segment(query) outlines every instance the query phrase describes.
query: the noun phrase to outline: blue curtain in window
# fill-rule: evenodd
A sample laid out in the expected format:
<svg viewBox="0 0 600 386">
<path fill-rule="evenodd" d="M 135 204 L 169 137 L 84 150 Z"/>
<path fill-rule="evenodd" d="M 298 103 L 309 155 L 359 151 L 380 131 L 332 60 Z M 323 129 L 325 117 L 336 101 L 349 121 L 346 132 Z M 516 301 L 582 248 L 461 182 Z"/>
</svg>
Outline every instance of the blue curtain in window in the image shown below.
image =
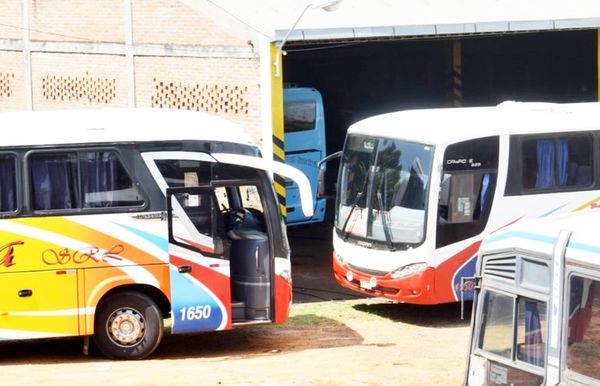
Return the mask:
<svg viewBox="0 0 600 386">
<path fill-rule="evenodd" d="M 13 158 L 7 158 L 1 159 L 0 157 L 0 181 L 3 181 L 0 185 L 0 212 L 8 212 L 16 210 L 16 188 L 15 183 L 16 179 L 15 170 L 15 162 Z"/>
<path fill-rule="evenodd" d="M 549 139 L 542 139 L 537 141 L 537 167 L 536 188 L 546 188 L 554 186 L 554 168 L 555 163 L 554 159 L 555 155 L 554 148 L 554 141 Z"/>
<path fill-rule="evenodd" d="M 490 175 L 489 173 L 485 173 L 482 178 L 480 195 L 479 204 L 480 205 L 479 209 L 480 213 L 484 213 L 485 208 L 487 203 L 490 179 Z"/>
<path fill-rule="evenodd" d="M 32 182 L 33 204 L 35 210 L 64 209 L 78 208 L 77 199 L 77 181 L 76 164 L 74 156 L 66 156 L 64 157 L 50 157 L 52 158 L 35 157 L 31 158 L 31 170 Z"/>
<path fill-rule="evenodd" d="M 542 367 L 543 366 L 544 350 L 540 319 L 538 307 L 536 303 L 531 301 L 525 301 L 525 345 L 529 346 L 525 351 L 525 361 L 531 364 Z"/>
<path fill-rule="evenodd" d="M 114 154 L 107 152 L 87 153 L 84 163 L 82 175 L 85 207 L 109 207 L 114 203 L 115 199 L 112 194 L 117 190 L 118 180 L 118 172 L 116 158 Z"/>
<path fill-rule="evenodd" d="M 559 139 L 557 142 L 557 166 L 558 182 L 560 186 L 567 186 L 569 161 L 568 140 L 566 139 Z"/>
</svg>

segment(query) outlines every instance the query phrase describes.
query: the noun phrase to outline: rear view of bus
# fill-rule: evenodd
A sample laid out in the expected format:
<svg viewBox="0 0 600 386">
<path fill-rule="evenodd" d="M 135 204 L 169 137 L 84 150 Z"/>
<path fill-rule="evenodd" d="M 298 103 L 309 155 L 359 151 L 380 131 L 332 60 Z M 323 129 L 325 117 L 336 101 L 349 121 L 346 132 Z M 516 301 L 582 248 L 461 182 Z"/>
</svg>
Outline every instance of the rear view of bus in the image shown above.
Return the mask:
<svg viewBox="0 0 600 386">
<path fill-rule="evenodd" d="M 471 336 L 465 383 L 470 386 L 495 385 L 587 385 L 600 383 L 600 368 L 597 363 L 600 352 L 600 246 L 595 230 L 600 224 L 600 211 L 556 216 L 541 220 L 521 223 L 507 228 L 485 239 L 480 250 L 480 259 L 477 270 L 477 282 L 471 327 Z"/>
<path fill-rule="evenodd" d="M 301 210 L 301 203 L 298 186 L 290 179 L 286 179 L 286 206 L 287 210 L 286 221 L 288 225 L 296 225 L 321 222 L 325 218 L 326 199 L 317 199 L 316 189 L 318 174 L 317 164 L 326 154 L 325 123 L 323 102 L 321 94 L 315 88 L 284 88 L 284 95 L 285 162 L 302 171 L 307 177 L 311 183 L 313 198 L 315 203 L 314 214 L 311 218 L 304 215 Z"/>
</svg>

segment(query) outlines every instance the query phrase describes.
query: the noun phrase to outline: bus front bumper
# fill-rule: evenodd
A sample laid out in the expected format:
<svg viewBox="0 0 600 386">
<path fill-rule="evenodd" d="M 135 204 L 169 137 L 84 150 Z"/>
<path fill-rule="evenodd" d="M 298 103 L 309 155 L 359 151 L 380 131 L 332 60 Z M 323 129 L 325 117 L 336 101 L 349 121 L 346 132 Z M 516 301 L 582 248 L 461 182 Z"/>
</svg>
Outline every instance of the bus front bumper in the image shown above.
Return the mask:
<svg viewBox="0 0 600 386">
<path fill-rule="evenodd" d="M 336 258 L 335 250 L 332 257 L 334 277 L 338 284 L 344 287 L 367 295 L 384 298 L 398 302 L 416 304 L 437 304 L 441 302 L 436 298 L 434 289 L 435 271 L 432 267 L 428 267 L 423 270 L 407 276 L 398 279 L 392 278 L 391 273 L 383 275 L 375 275 L 359 271 L 350 267 L 345 263 L 340 263 Z"/>
</svg>

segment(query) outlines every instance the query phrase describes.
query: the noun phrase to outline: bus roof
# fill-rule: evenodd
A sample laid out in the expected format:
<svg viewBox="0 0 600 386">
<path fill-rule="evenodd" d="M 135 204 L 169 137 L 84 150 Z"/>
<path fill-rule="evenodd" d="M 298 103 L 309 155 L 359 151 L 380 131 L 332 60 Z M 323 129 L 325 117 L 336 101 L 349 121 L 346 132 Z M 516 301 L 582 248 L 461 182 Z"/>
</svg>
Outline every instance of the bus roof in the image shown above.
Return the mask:
<svg viewBox="0 0 600 386">
<path fill-rule="evenodd" d="M 226 119 L 195 111 L 142 108 L 124 109 L 90 109 L 23 112 L 10 112 L 0 114 L 1 124 L 4 133 L 11 133 L 4 135 L 0 147 L 7 148 L 22 146 L 97 143 L 136 142 L 182 140 L 197 140 L 231 142 L 257 147 L 242 128 Z"/>
<path fill-rule="evenodd" d="M 600 241 L 598 237 L 597 230 L 600 225 L 600 210 L 595 209 L 579 212 L 573 212 L 550 216 L 528 221 L 519 222 L 495 232 L 484 239 L 479 251 L 480 255 L 517 249 L 523 251 L 527 251 L 551 257 L 554 246 L 559 234 L 564 229 L 572 232 L 567 247 L 566 256 L 568 260 L 578 262 L 582 264 L 600 266 Z"/>
<path fill-rule="evenodd" d="M 347 134 L 361 134 L 394 138 L 433 145 L 451 143 L 474 138 L 491 136 L 495 135 L 537 133 L 564 131 L 580 131 L 600 129 L 600 102 L 562 104 L 523 102 L 505 102 L 493 107 L 444 108 L 434 109 L 407 110 L 378 115 L 360 121 L 350 126 Z"/>
</svg>

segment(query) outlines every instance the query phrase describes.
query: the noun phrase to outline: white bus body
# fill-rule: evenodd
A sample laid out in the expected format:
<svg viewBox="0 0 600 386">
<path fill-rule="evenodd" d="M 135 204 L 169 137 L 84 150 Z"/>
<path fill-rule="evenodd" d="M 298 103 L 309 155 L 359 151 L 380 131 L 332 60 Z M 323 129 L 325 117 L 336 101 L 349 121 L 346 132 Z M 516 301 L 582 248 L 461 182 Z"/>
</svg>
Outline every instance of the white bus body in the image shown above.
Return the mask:
<svg viewBox="0 0 600 386">
<path fill-rule="evenodd" d="M 513 225 L 486 237 L 481 245 L 477 273 L 476 295 L 473 304 L 470 346 L 465 381 L 469 386 L 496 385 L 600 385 L 600 366 L 598 362 L 600 355 L 600 242 L 597 230 L 600 225 L 600 211 L 594 210 L 584 213 L 559 215 Z"/>
<path fill-rule="evenodd" d="M 0 146 L 0 290 L 0 340 L 77 336 L 94 337 L 98 349 L 114 359 L 141 359 L 153 353 L 163 336 L 163 319 L 170 317 L 172 333 L 226 330 L 243 324 L 282 323 L 288 318 L 292 295 L 290 251 L 271 177 L 273 173 L 284 175 L 297 184 L 306 216 L 313 215 L 312 191 L 305 174 L 288 165 L 263 159 L 257 146 L 251 142 L 241 128 L 221 118 L 198 112 L 150 109 L 92 110 L 10 113 L 0 114 L 4 136 Z"/>
<path fill-rule="evenodd" d="M 411 110 L 375 116 L 356 123 L 349 128 L 344 146 L 338 179 L 333 242 L 334 246 L 333 267 L 335 278 L 342 286 L 371 295 L 407 303 L 434 304 L 458 301 L 463 290 L 465 300 L 472 297 L 472 281 L 463 279 L 474 275 L 477 252 L 483 236 L 515 222 L 547 216 L 554 213 L 581 211 L 595 206 L 600 200 L 600 103 L 558 104 L 506 102 L 494 107 Z"/>
</svg>

